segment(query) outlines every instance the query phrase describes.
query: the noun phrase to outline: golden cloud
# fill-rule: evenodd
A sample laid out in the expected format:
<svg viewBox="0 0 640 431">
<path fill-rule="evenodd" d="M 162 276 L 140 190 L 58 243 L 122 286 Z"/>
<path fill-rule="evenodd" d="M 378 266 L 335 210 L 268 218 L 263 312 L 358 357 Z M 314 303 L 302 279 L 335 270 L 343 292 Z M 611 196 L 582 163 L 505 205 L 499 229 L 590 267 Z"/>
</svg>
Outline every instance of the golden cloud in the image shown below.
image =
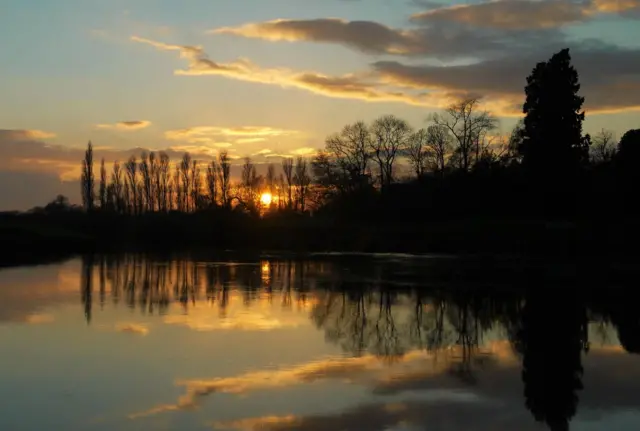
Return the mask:
<svg viewBox="0 0 640 431">
<path fill-rule="evenodd" d="M 425 53 L 429 51 L 429 44 L 425 42 L 417 31 L 394 29 L 373 21 L 350 21 L 333 18 L 324 18 L 309 20 L 298 20 L 280 19 L 258 23 L 250 23 L 237 27 L 226 27 L 210 30 L 209 34 L 226 34 L 272 41 L 306 41 L 336 43 L 342 43 L 353 46 L 366 52 L 396 54 L 410 54 Z"/>
<path fill-rule="evenodd" d="M 151 122 L 146 120 L 131 120 L 129 121 L 123 121 L 112 124 L 100 124 L 96 125 L 96 128 L 101 129 L 108 129 L 124 131 L 133 131 L 143 129 L 149 127 L 151 124 Z"/>
<path fill-rule="evenodd" d="M 184 46 L 167 44 L 160 42 L 152 41 L 134 36 L 131 40 L 151 45 L 160 50 L 175 50 L 180 52 L 180 57 L 188 59 L 189 64 L 187 69 L 176 70 L 174 74 L 185 76 L 221 76 L 242 81 L 272 85 L 277 85 L 284 88 L 295 88 L 305 90 L 315 94 L 336 98 L 353 99 L 375 102 L 397 102 L 420 106 L 441 108 L 450 104 L 453 100 L 452 95 L 439 92 L 422 92 L 414 94 L 388 88 L 370 72 L 358 74 L 348 74 L 340 76 L 330 76 L 315 72 L 297 72 L 284 68 L 263 69 L 249 60 L 242 58 L 230 63 L 218 63 L 210 60 L 199 46 Z"/>
</svg>

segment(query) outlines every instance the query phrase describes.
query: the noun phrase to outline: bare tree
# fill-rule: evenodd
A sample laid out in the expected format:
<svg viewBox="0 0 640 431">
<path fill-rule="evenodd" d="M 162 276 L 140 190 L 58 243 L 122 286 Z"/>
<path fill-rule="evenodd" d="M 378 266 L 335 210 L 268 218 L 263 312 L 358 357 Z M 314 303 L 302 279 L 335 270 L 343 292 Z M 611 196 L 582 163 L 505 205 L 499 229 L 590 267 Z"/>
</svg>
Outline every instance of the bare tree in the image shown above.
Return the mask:
<svg viewBox="0 0 640 431">
<path fill-rule="evenodd" d="M 257 174 L 256 166 L 252 162 L 250 157 L 246 157 L 243 167 L 242 174 L 242 186 L 244 190 L 242 199 L 249 209 L 255 210 L 257 207 L 259 196 L 261 179 Z"/>
<path fill-rule="evenodd" d="M 432 125 L 427 128 L 427 145 L 432 156 L 433 170 L 441 175 L 444 171 L 446 166 L 447 158 L 451 151 L 451 136 L 447 128 L 437 125 Z"/>
<path fill-rule="evenodd" d="M 170 160 L 168 155 L 164 152 L 160 152 L 158 165 L 155 174 L 155 184 L 156 198 L 158 209 L 165 212 L 168 211 L 168 202 L 170 202 L 168 195 L 168 191 L 170 180 Z"/>
<path fill-rule="evenodd" d="M 126 201 L 123 195 L 123 186 L 122 173 L 119 162 L 115 161 L 113 166 L 113 170 L 111 176 L 111 186 L 113 191 L 114 207 L 119 212 L 125 212 L 125 203 Z"/>
<path fill-rule="evenodd" d="M 592 152 L 593 161 L 602 163 L 611 161 L 616 153 L 617 143 L 615 139 L 614 134 L 611 130 L 603 129 L 592 139 L 591 153 Z"/>
<path fill-rule="evenodd" d="M 213 159 L 207 167 L 206 176 L 206 185 L 208 193 L 209 201 L 211 206 L 215 206 L 217 203 L 217 187 L 218 167 L 216 161 Z"/>
<path fill-rule="evenodd" d="M 427 130 L 423 128 L 415 132 L 409 137 L 406 151 L 409 162 L 417 178 L 422 177 L 426 172 L 429 160 L 431 155 L 429 146 L 427 144 Z"/>
<path fill-rule="evenodd" d="M 486 134 L 497 126 L 497 119 L 487 111 L 477 112 L 479 100 L 474 98 L 464 99 L 453 104 L 446 109 L 444 115 L 434 114 L 431 119 L 435 125 L 445 128 L 453 136 L 456 147 L 454 150 L 460 169 L 468 172 L 474 160 L 478 160 L 482 152 L 481 145 Z"/>
<path fill-rule="evenodd" d="M 105 159 L 103 158 L 101 159 L 100 174 L 99 197 L 101 210 L 106 209 L 107 203 L 107 175 L 105 165 Z"/>
<path fill-rule="evenodd" d="M 219 153 L 218 162 L 219 160 L 219 174 L 221 197 L 223 207 L 228 208 L 230 205 L 229 195 L 230 183 L 230 159 L 227 151 L 223 151 Z"/>
<path fill-rule="evenodd" d="M 176 165 L 175 168 L 173 180 L 173 186 L 175 197 L 175 207 L 177 211 L 185 211 L 184 204 L 183 193 L 184 195 L 184 189 L 181 183 L 182 174 L 181 174 L 180 165 Z"/>
<path fill-rule="evenodd" d="M 135 155 L 132 155 L 126 163 L 125 165 L 126 177 L 126 181 L 127 189 L 129 193 L 129 204 L 132 212 L 138 214 L 138 195 L 137 172 L 137 168 L 138 166 Z"/>
<path fill-rule="evenodd" d="M 266 180 L 266 185 L 269 192 L 273 197 L 275 195 L 276 179 L 275 167 L 273 163 L 269 163 L 267 167 L 267 172 L 265 180 Z"/>
<path fill-rule="evenodd" d="M 144 204 L 148 212 L 153 210 L 151 206 L 152 198 L 151 199 L 152 189 L 152 175 L 150 167 L 149 159 L 149 155 L 145 150 L 141 154 L 141 159 L 139 167 L 142 180 L 142 186 L 144 197 Z"/>
<path fill-rule="evenodd" d="M 286 186 L 286 182 L 283 173 L 279 174 L 277 183 L 278 183 L 277 189 L 278 197 L 278 207 L 279 209 L 283 209 L 285 205 L 285 198 L 284 193 Z"/>
<path fill-rule="evenodd" d="M 197 160 L 193 160 L 192 162 L 190 174 L 192 188 L 191 192 L 192 208 L 194 211 L 200 207 L 201 201 L 202 184 L 202 180 L 199 167 Z"/>
<path fill-rule="evenodd" d="M 184 201 L 183 206 L 183 210 L 187 212 L 190 210 L 189 199 L 191 195 L 191 183 L 190 179 L 191 157 L 189 153 L 185 152 L 179 166 L 182 180 L 182 198 Z"/>
<path fill-rule="evenodd" d="M 368 141 L 368 146 L 378 167 L 381 188 L 384 190 L 393 182 L 393 167 L 398 154 L 406 145 L 411 132 L 411 128 L 406 121 L 392 115 L 386 115 L 375 120 L 371 128 L 371 133 L 372 137 Z"/>
<path fill-rule="evenodd" d="M 367 171 L 370 158 L 369 151 L 369 144 L 371 137 L 368 128 L 364 122 L 360 121 L 353 124 L 345 126 L 340 133 L 329 136 L 326 140 L 325 145 L 327 151 L 335 161 L 337 165 L 342 172 L 342 176 L 349 178 L 349 184 L 352 188 L 356 188 L 368 181 Z"/>
<path fill-rule="evenodd" d="M 300 211 L 303 212 L 305 211 L 305 201 L 308 191 L 309 186 L 311 181 L 308 171 L 308 165 L 307 160 L 302 157 L 298 157 L 296 161 L 295 170 L 294 181 L 295 181 L 297 197 L 296 202 L 296 206 L 299 207 Z"/>
<path fill-rule="evenodd" d="M 286 180 L 287 186 L 287 208 L 291 209 L 293 206 L 292 196 L 293 178 L 293 159 L 286 157 L 282 159 L 282 167 L 284 175 Z"/>
</svg>

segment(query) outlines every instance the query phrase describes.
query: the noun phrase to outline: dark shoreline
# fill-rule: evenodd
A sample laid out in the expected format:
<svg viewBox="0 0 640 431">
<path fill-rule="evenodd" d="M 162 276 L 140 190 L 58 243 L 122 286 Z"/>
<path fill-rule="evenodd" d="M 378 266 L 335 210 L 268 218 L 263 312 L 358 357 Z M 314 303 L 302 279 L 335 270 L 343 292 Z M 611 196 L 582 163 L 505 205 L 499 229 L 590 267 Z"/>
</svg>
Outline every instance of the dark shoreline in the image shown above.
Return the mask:
<svg viewBox="0 0 640 431">
<path fill-rule="evenodd" d="M 340 253 L 341 258 L 354 253 L 395 253 L 436 256 L 441 255 L 501 258 L 505 257 L 564 261 L 583 260 L 598 263 L 631 261 L 636 255 L 640 241 L 640 230 L 634 220 L 559 222 L 536 220 L 495 219 L 441 220 L 402 224 L 342 223 L 334 225 L 330 220 L 307 217 L 286 217 L 263 219 L 237 217 L 219 218 L 207 213 L 183 214 L 151 214 L 132 217 L 103 214 L 70 213 L 54 216 L 24 214 L 0 217 L 0 240 L 5 245 L 0 253 L 0 267 L 53 262 L 83 254 L 136 253 L 170 255 L 177 253 L 227 255 L 231 254 L 260 256 L 271 253 L 307 259 L 318 253 Z"/>
</svg>

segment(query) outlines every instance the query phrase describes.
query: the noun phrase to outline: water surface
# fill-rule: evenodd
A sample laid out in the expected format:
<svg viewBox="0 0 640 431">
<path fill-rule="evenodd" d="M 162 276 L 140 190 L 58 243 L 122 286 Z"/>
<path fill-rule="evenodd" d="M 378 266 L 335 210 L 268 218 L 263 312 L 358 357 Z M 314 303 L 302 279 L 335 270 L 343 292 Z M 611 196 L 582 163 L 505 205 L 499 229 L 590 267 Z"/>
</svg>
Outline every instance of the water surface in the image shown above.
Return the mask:
<svg viewBox="0 0 640 431">
<path fill-rule="evenodd" d="M 273 256 L 255 260 L 155 260 L 129 255 L 76 259 L 62 264 L 0 270 L 0 398 L 0 430 L 263 430 L 268 431 L 425 430 L 634 430 L 640 428 L 640 323 L 632 289 L 610 274 L 587 274 L 576 266 L 469 263 L 450 258 L 416 258 L 401 255 L 371 256 L 317 256 L 307 261 L 290 261 Z"/>
</svg>

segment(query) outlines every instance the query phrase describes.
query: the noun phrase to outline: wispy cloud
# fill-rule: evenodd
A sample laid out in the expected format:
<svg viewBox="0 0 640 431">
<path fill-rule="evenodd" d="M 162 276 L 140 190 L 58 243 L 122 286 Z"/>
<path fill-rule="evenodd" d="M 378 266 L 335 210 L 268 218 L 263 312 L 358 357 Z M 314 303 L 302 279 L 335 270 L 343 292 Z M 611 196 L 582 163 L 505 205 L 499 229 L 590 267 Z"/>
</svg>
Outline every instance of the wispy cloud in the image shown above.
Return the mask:
<svg viewBox="0 0 640 431">
<path fill-rule="evenodd" d="M 124 131 L 133 131 L 143 129 L 148 127 L 151 125 L 151 121 L 141 120 L 132 120 L 130 121 L 123 121 L 111 124 L 100 124 L 96 125 L 96 128 L 101 129 L 108 129 Z"/>
<path fill-rule="evenodd" d="M 141 324 L 133 323 L 117 323 L 116 326 L 116 331 L 121 332 L 135 334 L 144 336 L 148 334 L 149 330 L 147 326 Z"/>
<path fill-rule="evenodd" d="M 178 399 L 177 403 L 160 405 L 143 412 L 135 413 L 128 417 L 132 418 L 138 418 L 164 412 L 186 409 L 196 406 L 201 399 L 215 393 L 243 394 L 252 391 L 264 389 L 270 389 L 310 383 L 317 381 L 336 379 L 345 380 L 359 379 L 377 371 L 384 372 L 381 361 L 375 356 L 368 355 L 363 357 L 353 358 L 332 358 L 284 369 L 252 372 L 232 377 L 226 377 L 208 380 L 180 380 L 175 383 L 186 388 L 186 393 Z M 412 352 L 401 359 L 404 363 L 422 360 L 429 355 L 424 352 Z"/>
<path fill-rule="evenodd" d="M 277 85 L 284 88 L 296 88 L 329 97 L 361 100 L 375 102 L 397 102 L 410 104 L 418 106 L 443 107 L 450 103 L 455 95 L 438 91 L 423 91 L 411 93 L 397 88 L 390 88 L 378 80 L 376 75 L 369 71 L 338 76 L 331 76 L 316 72 L 296 72 L 286 68 L 268 69 L 261 68 L 247 59 L 241 59 L 228 63 L 220 63 L 210 60 L 200 46 L 185 46 L 162 43 L 134 36 L 132 40 L 150 45 L 160 50 L 178 51 L 181 58 L 188 59 L 188 68 L 174 71 L 175 75 L 188 76 L 220 76 L 243 81 L 273 85 Z"/>
</svg>

